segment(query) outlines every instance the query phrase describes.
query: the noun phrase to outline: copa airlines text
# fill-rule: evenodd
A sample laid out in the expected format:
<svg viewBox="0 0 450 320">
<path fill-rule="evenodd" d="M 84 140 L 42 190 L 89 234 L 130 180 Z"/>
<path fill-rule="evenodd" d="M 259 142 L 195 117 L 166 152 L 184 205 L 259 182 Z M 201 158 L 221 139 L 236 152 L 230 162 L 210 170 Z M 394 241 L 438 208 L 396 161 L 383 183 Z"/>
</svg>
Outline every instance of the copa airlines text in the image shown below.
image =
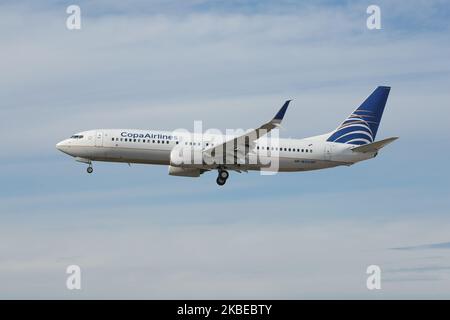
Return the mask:
<svg viewBox="0 0 450 320">
<path fill-rule="evenodd" d="M 160 131 L 129 129 L 96 129 L 77 133 L 57 144 L 57 149 L 73 157 L 78 161 L 88 164 L 87 173 L 93 173 L 92 162 L 99 161 L 166 165 L 171 176 L 198 177 L 205 172 L 217 170 L 218 174 L 216 181 L 218 185 L 224 185 L 229 176 L 229 171 L 244 172 L 251 170 L 258 170 L 265 173 L 307 171 L 334 167 L 344 165 L 348 166 L 357 162 L 373 158 L 378 154 L 379 150 L 398 138 L 393 137 L 377 141 L 375 139 L 391 87 L 380 86 L 352 113 L 334 130 L 328 133 L 302 139 L 278 139 L 278 129 L 283 119 L 290 102 L 286 101 L 273 119 L 259 127 L 239 134 L 225 135 L 209 132 L 191 133 L 187 131 Z"/>
</svg>

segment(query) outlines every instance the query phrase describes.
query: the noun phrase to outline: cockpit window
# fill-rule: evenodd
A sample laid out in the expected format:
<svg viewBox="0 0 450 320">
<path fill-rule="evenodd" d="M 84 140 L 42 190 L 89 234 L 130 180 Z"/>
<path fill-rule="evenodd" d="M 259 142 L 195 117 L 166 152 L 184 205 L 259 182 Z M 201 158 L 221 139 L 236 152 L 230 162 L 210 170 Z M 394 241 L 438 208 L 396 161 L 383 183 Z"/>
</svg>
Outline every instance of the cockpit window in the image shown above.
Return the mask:
<svg viewBox="0 0 450 320">
<path fill-rule="evenodd" d="M 82 139 L 83 137 L 83 135 L 74 135 L 70 137 L 73 139 Z"/>
</svg>

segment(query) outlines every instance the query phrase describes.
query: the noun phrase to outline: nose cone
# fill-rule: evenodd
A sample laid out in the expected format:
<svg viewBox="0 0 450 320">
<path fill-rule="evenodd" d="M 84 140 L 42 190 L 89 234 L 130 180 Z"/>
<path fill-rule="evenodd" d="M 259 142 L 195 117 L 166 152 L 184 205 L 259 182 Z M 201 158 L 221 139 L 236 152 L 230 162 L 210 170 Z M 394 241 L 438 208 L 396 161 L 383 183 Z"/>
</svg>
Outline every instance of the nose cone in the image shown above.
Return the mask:
<svg viewBox="0 0 450 320">
<path fill-rule="evenodd" d="M 69 149 L 69 146 L 66 140 L 63 140 L 56 144 L 56 149 L 62 152 L 67 153 L 68 153 Z"/>
<path fill-rule="evenodd" d="M 62 151 L 62 147 L 63 143 L 62 141 L 56 144 L 56 149 L 60 151 Z"/>
</svg>

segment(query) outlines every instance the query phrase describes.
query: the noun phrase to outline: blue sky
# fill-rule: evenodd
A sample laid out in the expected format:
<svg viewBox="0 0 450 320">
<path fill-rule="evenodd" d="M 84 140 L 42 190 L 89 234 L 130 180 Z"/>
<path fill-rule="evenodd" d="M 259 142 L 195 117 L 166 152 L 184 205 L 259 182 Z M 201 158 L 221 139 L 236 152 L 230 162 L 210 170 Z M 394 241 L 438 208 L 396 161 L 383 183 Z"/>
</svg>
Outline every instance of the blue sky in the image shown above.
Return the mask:
<svg viewBox="0 0 450 320">
<path fill-rule="evenodd" d="M 65 30 L 67 1 L 3 1 L 0 7 L 0 91 L 1 105 L 0 131 L 4 139 L 0 162 L 0 298 L 443 298 L 450 298 L 449 208 L 448 135 L 450 67 L 449 10 L 445 1 L 378 1 L 382 14 L 382 30 L 370 31 L 365 28 L 366 7 L 373 2 L 359 1 L 190 1 L 78 1 L 82 11 L 82 31 Z M 78 131 L 95 128 L 192 129 L 194 120 L 203 120 L 205 128 L 252 128 L 271 118 L 286 98 L 294 99 L 285 119 L 282 137 L 305 137 L 333 130 L 377 85 L 393 86 L 377 137 L 401 136 L 375 159 L 354 166 L 314 172 L 261 176 L 257 173 L 233 174 L 224 188 L 217 188 L 213 172 L 196 179 L 169 177 L 166 167 L 96 163 L 94 175 L 86 175 L 85 167 L 54 149 L 55 143 Z M 83 288 L 79 293 L 65 289 L 65 268 L 71 264 L 81 265 Z M 382 290 L 375 292 L 365 289 L 366 266 L 377 263 L 382 269 Z"/>
</svg>

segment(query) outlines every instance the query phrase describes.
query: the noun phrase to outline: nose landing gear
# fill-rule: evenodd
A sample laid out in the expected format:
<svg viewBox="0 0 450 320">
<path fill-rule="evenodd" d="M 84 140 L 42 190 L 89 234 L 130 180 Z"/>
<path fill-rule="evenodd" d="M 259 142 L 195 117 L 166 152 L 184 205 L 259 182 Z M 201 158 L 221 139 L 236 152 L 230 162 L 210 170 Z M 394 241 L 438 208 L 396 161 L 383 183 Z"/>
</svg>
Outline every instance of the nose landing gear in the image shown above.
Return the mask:
<svg viewBox="0 0 450 320">
<path fill-rule="evenodd" d="M 223 186 L 226 182 L 229 176 L 229 174 L 226 170 L 220 169 L 218 172 L 218 176 L 216 180 L 216 182 L 219 186 Z"/>
</svg>

